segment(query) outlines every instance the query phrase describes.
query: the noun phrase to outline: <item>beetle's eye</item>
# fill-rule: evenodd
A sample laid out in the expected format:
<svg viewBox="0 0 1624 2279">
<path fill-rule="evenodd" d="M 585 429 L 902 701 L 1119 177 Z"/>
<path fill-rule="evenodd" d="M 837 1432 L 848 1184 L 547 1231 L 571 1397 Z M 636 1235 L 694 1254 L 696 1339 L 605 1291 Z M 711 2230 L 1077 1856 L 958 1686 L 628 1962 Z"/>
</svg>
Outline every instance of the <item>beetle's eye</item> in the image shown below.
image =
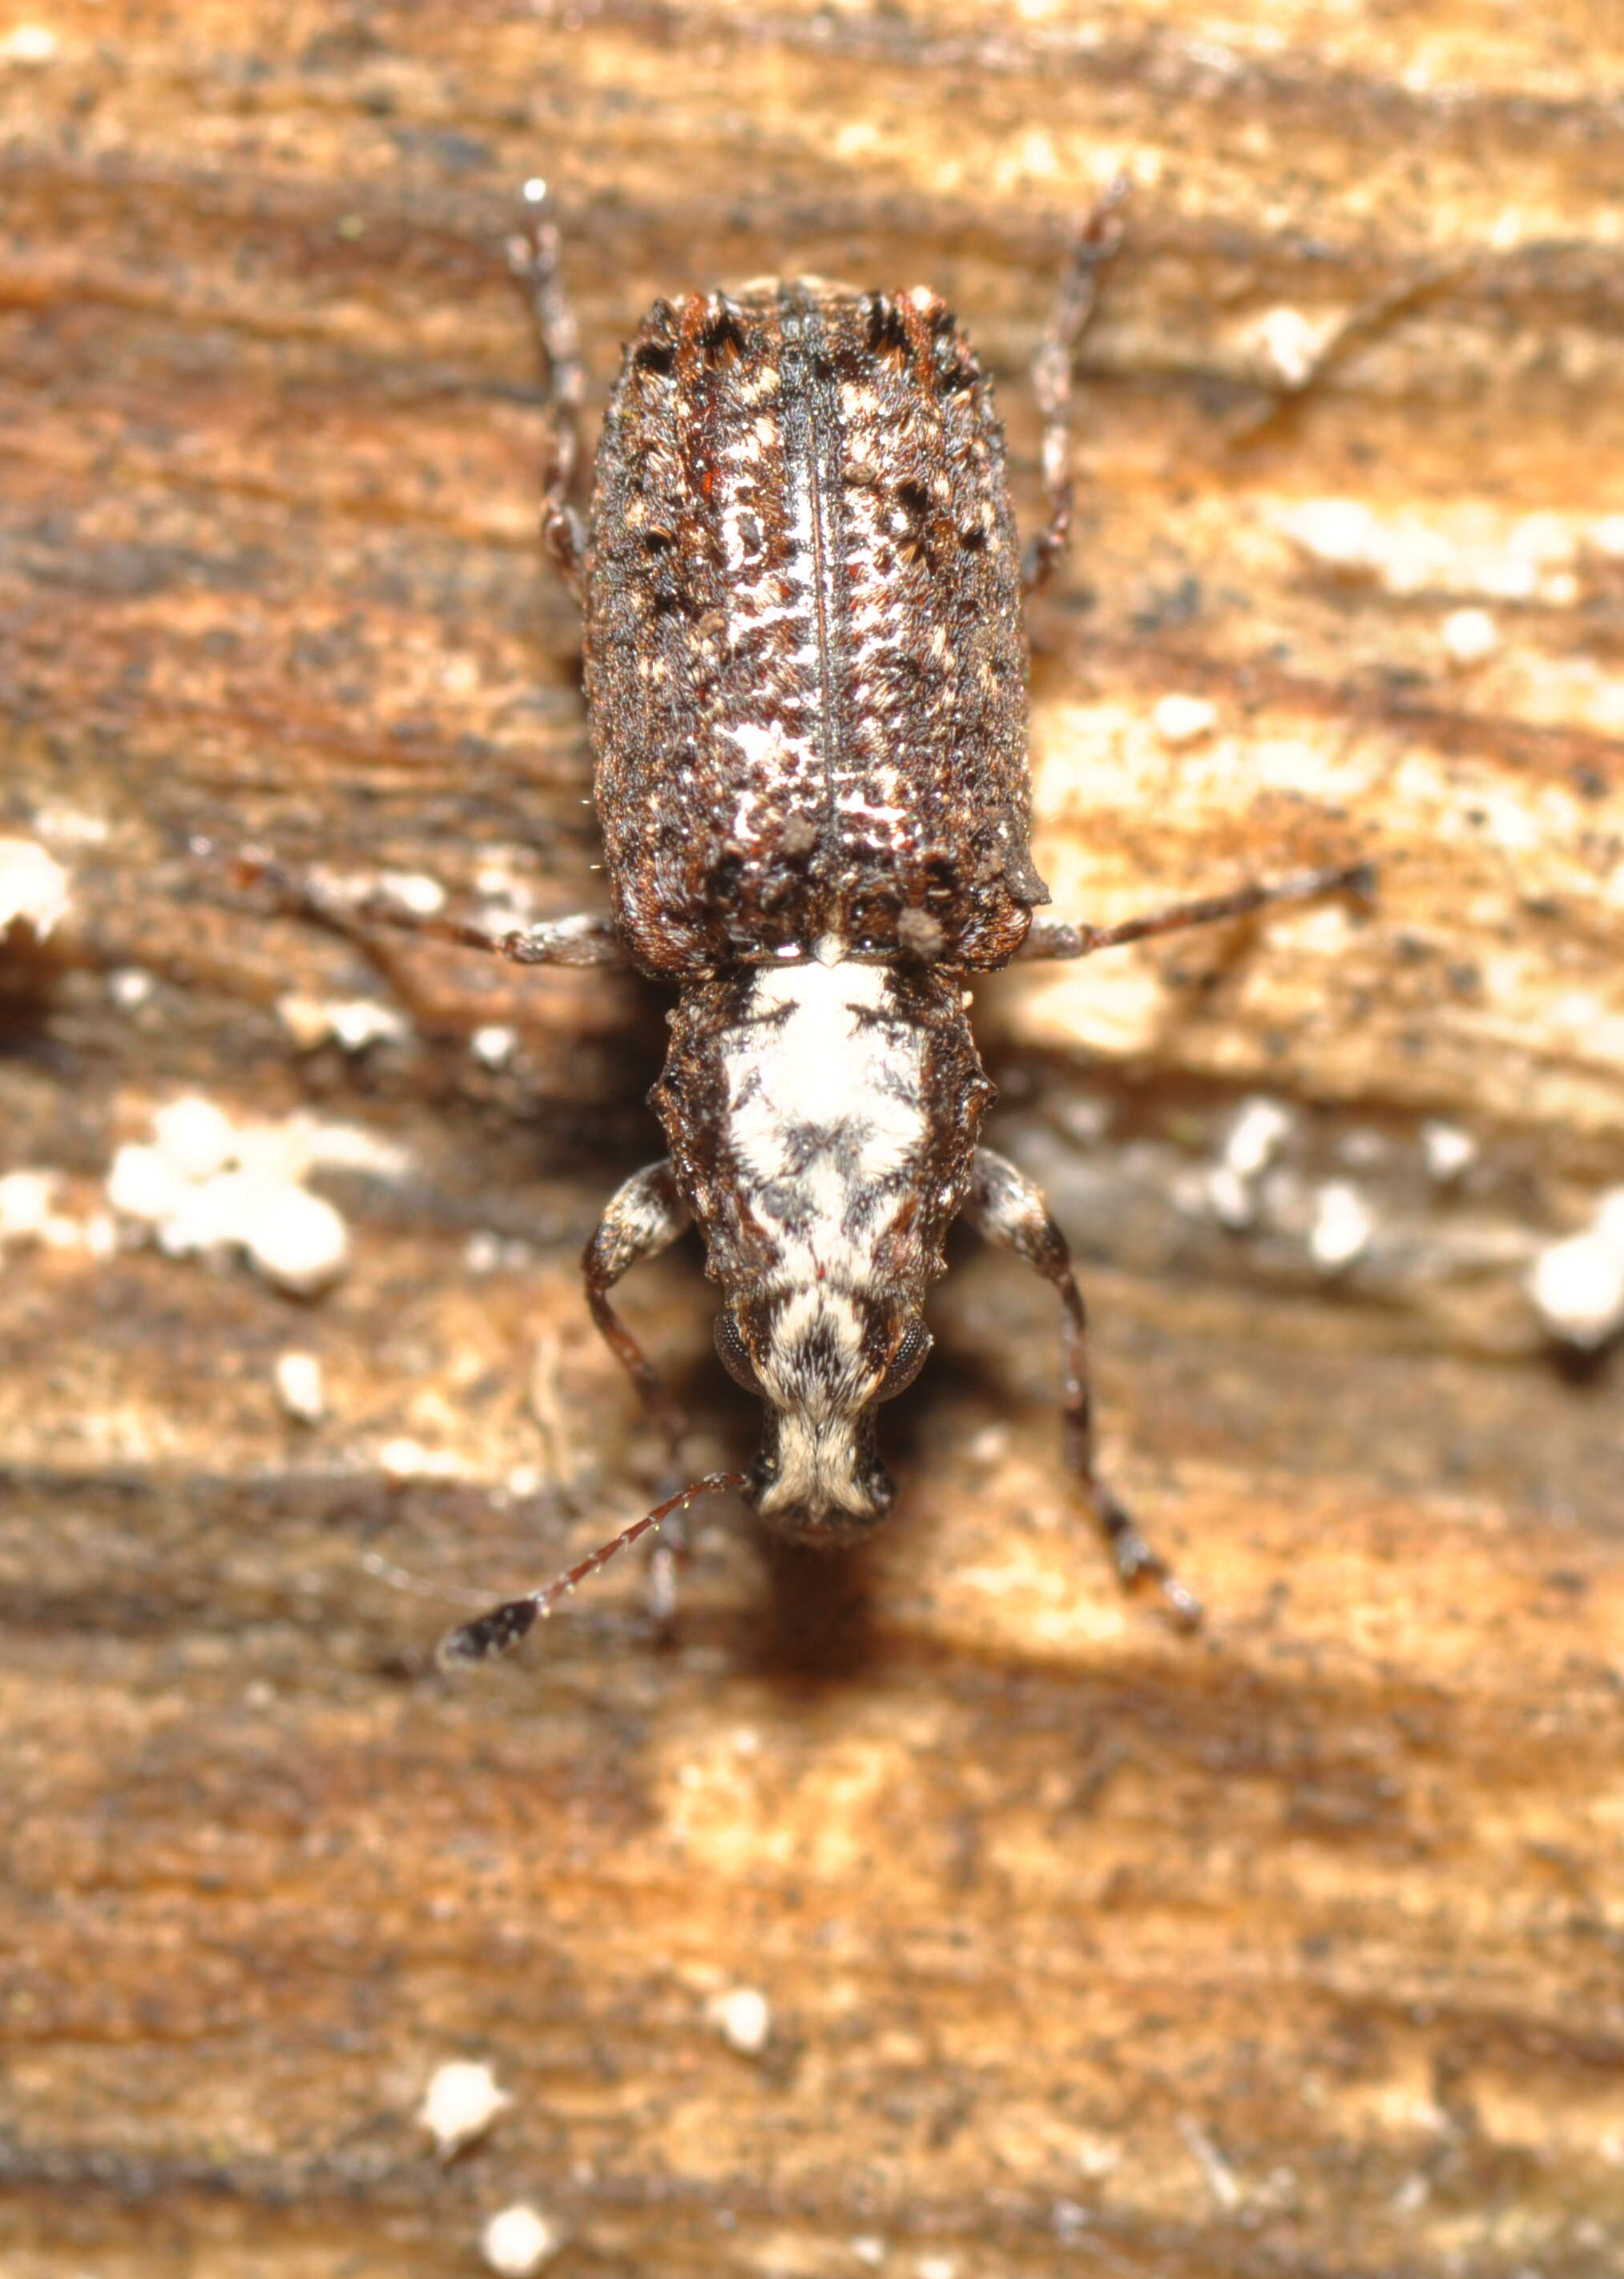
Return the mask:
<svg viewBox="0 0 1624 2279">
<path fill-rule="evenodd" d="M 894 1397 L 907 1389 L 917 1376 L 931 1349 L 933 1339 L 923 1323 L 915 1322 L 909 1326 L 885 1372 L 877 1396 L 883 1400 Z"/>
<path fill-rule="evenodd" d="M 715 1323 L 715 1342 L 718 1355 L 731 1377 L 747 1392 L 762 1397 L 763 1390 L 736 1319 L 731 1312 L 719 1315 Z"/>
</svg>

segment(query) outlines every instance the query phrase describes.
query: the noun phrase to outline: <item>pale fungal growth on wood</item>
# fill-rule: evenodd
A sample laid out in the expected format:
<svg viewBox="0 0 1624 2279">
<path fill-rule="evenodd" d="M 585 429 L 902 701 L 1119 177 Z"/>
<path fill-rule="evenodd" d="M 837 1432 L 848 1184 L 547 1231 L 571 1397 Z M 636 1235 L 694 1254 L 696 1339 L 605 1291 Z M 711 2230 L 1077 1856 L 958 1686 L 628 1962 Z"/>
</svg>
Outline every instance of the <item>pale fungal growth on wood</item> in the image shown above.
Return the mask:
<svg viewBox="0 0 1624 2279">
<path fill-rule="evenodd" d="M 1449 613 L 1440 629 L 1440 639 L 1452 664 L 1466 670 L 1486 660 L 1498 648 L 1500 637 L 1497 622 L 1488 610 L 1475 607 L 1463 607 Z"/>
<path fill-rule="evenodd" d="M 409 1024 L 396 1009 L 368 997 L 331 1001 L 291 992 L 278 1001 L 277 1012 L 285 1028 L 302 1050 L 313 1050 L 332 1040 L 346 1053 L 357 1056 L 377 1043 L 399 1041 L 409 1034 Z"/>
<path fill-rule="evenodd" d="M 273 1372 L 277 1397 L 285 1414 L 295 1422 L 312 1427 L 323 1420 L 326 1410 L 324 1375 L 318 1357 L 308 1352 L 291 1350 L 278 1355 Z"/>
<path fill-rule="evenodd" d="M 108 977 L 108 992 L 115 1004 L 123 1011 L 134 1012 L 150 1001 L 157 986 L 152 975 L 138 965 L 119 968 Z"/>
<path fill-rule="evenodd" d="M 381 890 L 404 910 L 417 917 L 433 917 L 442 909 L 447 899 L 445 888 L 432 876 L 421 873 L 384 872 L 377 882 Z"/>
<path fill-rule="evenodd" d="M 402 1485 L 413 1480 L 458 1477 L 463 1468 L 457 1458 L 448 1451 L 432 1450 L 409 1437 L 398 1436 L 385 1441 L 378 1451 L 378 1463 L 386 1478 L 393 1485 Z"/>
<path fill-rule="evenodd" d="M 0 1245 L 35 1243 L 57 1251 L 80 1250 L 99 1260 L 111 1256 L 118 1247 L 118 1230 L 110 1214 L 98 1211 L 80 1216 L 57 1205 L 61 1175 L 55 1170 L 22 1168 L 0 1178 Z"/>
<path fill-rule="evenodd" d="M 427 2084 L 416 2118 L 434 2140 L 436 2152 L 448 2161 L 482 2137 L 513 2099 L 498 2086 L 490 2066 L 483 2061 L 453 2060 L 439 2065 Z"/>
<path fill-rule="evenodd" d="M 1460 1177 L 1476 1159 L 1480 1149 L 1475 1137 L 1459 1126 L 1435 1117 L 1422 1123 L 1420 1136 L 1424 1163 L 1429 1175 L 1439 1184 L 1450 1184 Z"/>
<path fill-rule="evenodd" d="M 0 838 L 0 938 L 13 925 L 25 928 L 42 941 L 65 917 L 70 906 L 69 877 L 65 869 L 36 841 L 15 838 Z"/>
<path fill-rule="evenodd" d="M 1344 320 L 1339 313 L 1316 319 L 1297 308 L 1284 303 L 1265 311 L 1252 328 L 1252 338 L 1260 355 L 1277 380 L 1291 389 L 1301 388 L 1313 376 L 1324 352 Z"/>
<path fill-rule="evenodd" d="M 497 1070 L 508 1064 L 517 1047 L 519 1035 L 512 1025 L 505 1024 L 488 1024 L 477 1028 L 470 1040 L 470 1047 L 474 1058 L 489 1070 Z"/>
<path fill-rule="evenodd" d="M 1320 1270 L 1329 1275 L 1344 1270 L 1367 1248 L 1375 1229 L 1370 1209 L 1360 1190 L 1350 1182 L 1332 1181 L 1320 1190 L 1308 1239 L 1310 1252 Z"/>
<path fill-rule="evenodd" d="M 1534 1304 L 1549 1331 L 1562 1342 L 1586 1352 L 1598 1349 L 1624 1330 L 1624 1187 L 1605 1193 L 1588 1228 L 1546 1247 L 1536 1255 L 1528 1285 Z"/>
<path fill-rule="evenodd" d="M 18 26 L 0 38 L 0 63 L 38 68 L 56 60 L 59 49 L 58 35 L 49 27 L 37 23 L 26 23 Z"/>
<path fill-rule="evenodd" d="M 326 1164 L 381 1170 L 399 1168 L 394 1152 L 346 1126 L 326 1126 L 309 1116 L 294 1116 L 281 1124 L 235 1126 L 213 1102 L 188 1096 L 156 1112 L 151 1142 L 126 1144 L 117 1151 L 107 1180 L 107 1198 L 116 1212 L 147 1227 L 161 1250 L 176 1258 L 240 1250 L 268 1281 L 294 1295 L 313 1296 L 340 1278 L 349 1260 L 349 1232 L 340 1212 L 303 1184 L 310 1170 Z"/>
<path fill-rule="evenodd" d="M 1176 747 L 1194 742 L 1209 734 L 1217 722 L 1217 707 L 1205 697 L 1176 692 L 1161 697 L 1153 707 L 1151 721 L 1155 733 L 1163 743 Z"/>
<path fill-rule="evenodd" d="M 1259 1211 L 1257 1183 L 1278 1155 L 1292 1131 L 1292 1116 L 1283 1104 L 1260 1094 L 1243 1101 L 1224 1139 L 1221 1158 L 1206 1175 L 1205 1192 L 1208 1207 L 1222 1224 L 1237 1232 L 1252 1224 Z"/>
<path fill-rule="evenodd" d="M 0 1177 L 0 1241 L 41 1239 L 52 1215 L 57 1175 L 54 1171 L 21 1169 Z"/>
<path fill-rule="evenodd" d="M 1276 1157 L 1292 1130 L 1292 1116 L 1283 1103 L 1262 1095 L 1252 1095 L 1242 1101 L 1224 1142 L 1223 1161 L 1239 1178 L 1249 1179 L 1258 1177 Z"/>
<path fill-rule="evenodd" d="M 528 2279 L 559 2252 L 564 2242 L 561 2231 L 531 2203 L 518 2202 L 502 2209 L 488 2219 L 480 2234 L 480 2252 L 488 2267 L 504 2279 Z"/>
<path fill-rule="evenodd" d="M 1507 519 L 1481 508 L 1455 516 L 1405 509 L 1381 515 L 1362 501 L 1335 496 L 1292 503 L 1272 510 L 1274 526 L 1311 560 L 1343 577 L 1374 580 L 1395 595 L 1447 593 L 1481 595 L 1482 602 L 1540 602 L 1567 607 L 1576 598 L 1577 584 L 1572 570 L 1581 535 L 1580 526 L 1554 513 L 1527 514 Z"/>
<path fill-rule="evenodd" d="M 765 2049 L 772 2031 L 772 2012 L 767 1997 L 757 1989 L 739 1986 L 714 1996 L 709 2005 L 709 2014 L 731 2047 L 743 2054 L 758 2055 Z"/>
</svg>

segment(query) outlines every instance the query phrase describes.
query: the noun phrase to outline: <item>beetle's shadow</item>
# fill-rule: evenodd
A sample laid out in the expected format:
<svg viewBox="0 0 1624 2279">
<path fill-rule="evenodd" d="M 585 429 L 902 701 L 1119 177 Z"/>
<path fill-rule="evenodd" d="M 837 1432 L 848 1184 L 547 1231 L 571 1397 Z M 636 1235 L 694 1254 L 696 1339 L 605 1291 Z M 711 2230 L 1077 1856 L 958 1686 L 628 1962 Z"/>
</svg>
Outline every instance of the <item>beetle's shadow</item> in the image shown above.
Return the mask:
<svg viewBox="0 0 1624 2279">
<path fill-rule="evenodd" d="M 806 1689 L 841 1686 L 864 1678 L 877 1659 L 870 1554 L 865 1546 L 834 1553 L 822 1552 L 763 1534 L 759 1545 L 764 1585 L 761 1616 L 749 1659 L 755 1673 Z"/>
</svg>

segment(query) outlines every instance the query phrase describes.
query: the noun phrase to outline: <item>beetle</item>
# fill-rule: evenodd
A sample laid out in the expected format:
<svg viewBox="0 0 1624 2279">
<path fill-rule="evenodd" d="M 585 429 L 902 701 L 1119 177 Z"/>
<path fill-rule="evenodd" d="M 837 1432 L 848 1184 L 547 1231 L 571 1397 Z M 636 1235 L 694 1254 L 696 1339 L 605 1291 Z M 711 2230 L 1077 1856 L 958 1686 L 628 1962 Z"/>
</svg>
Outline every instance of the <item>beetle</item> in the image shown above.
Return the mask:
<svg viewBox="0 0 1624 2279">
<path fill-rule="evenodd" d="M 978 1137 L 992 1093 L 968 1024 L 966 979 L 1019 959 L 1068 957 L 1371 883 L 1366 865 L 1328 867 L 1165 907 L 1110 927 L 1035 915 L 1050 896 L 1030 855 L 1023 599 L 1050 577 L 1070 533 L 1069 416 L 1073 367 L 1104 265 L 1121 242 L 1121 184 L 1081 224 L 1034 367 L 1048 518 L 1022 559 L 990 381 L 951 311 L 924 288 L 892 295 L 801 277 L 655 302 L 629 341 L 602 425 L 587 515 L 573 504 L 585 376 L 548 186 L 530 182 L 510 253 L 539 339 L 550 436 L 540 515 L 546 549 L 584 608 L 585 687 L 613 914 L 506 930 L 409 916 L 374 897 L 349 909 L 529 963 L 629 963 L 678 989 L 666 1067 L 650 1095 L 669 1152 L 627 1180 L 609 1203 L 583 1258 L 590 1313 L 677 1452 L 684 1422 L 609 1297 L 623 1275 L 696 1225 L 722 1299 L 715 1341 L 724 1368 L 762 1402 L 762 1446 L 753 1467 L 695 1478 L 556 1579 L 451 1631 L 440 1658 L 454 1665 L 503 1653 L 607 1559 L 714 1492 L 737 1491 L 778 1535 L 827 1547 L 860 1540 L 885 1515 L 894 1491 L 876 1445 L 879 1409 L 913 1381 L 931 1348 L 923 1303 L 958 1217 L 1046 1277 L 1062 1306 L 1065 1454 L 1125 1583 L 1152 1577 L 1184 1623 L 1200 1611 L 1096 1469 L 1084 1307 L 1062 1233 L 1037 1188 Z"/>
</svg>

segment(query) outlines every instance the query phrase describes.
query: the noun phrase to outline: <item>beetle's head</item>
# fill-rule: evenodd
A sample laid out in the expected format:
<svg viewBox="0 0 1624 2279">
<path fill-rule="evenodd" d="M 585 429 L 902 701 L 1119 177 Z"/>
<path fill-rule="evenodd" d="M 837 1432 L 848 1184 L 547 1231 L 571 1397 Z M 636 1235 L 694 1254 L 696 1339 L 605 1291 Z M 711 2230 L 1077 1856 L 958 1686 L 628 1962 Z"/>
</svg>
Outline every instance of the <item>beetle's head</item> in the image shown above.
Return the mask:
<svg viewBox="0 0 1624 2279">
<path fill-rule="evenodd" d="M 857 1294 L 826 1285 L 735 1304 L 716 1319 L 717 1350 L 731 1376 L 763 1400 L 763 1445 L 756 1469 L 756 1510 L 776 1533 L 803 1542 L 834 1547 L 862 1538 L 889 1510 L 895 1487 L 876 1448 L 877 1408 L 913 1382 L 932 1344 L 917 1304 L 899 1297 Z"/>
</svg>

